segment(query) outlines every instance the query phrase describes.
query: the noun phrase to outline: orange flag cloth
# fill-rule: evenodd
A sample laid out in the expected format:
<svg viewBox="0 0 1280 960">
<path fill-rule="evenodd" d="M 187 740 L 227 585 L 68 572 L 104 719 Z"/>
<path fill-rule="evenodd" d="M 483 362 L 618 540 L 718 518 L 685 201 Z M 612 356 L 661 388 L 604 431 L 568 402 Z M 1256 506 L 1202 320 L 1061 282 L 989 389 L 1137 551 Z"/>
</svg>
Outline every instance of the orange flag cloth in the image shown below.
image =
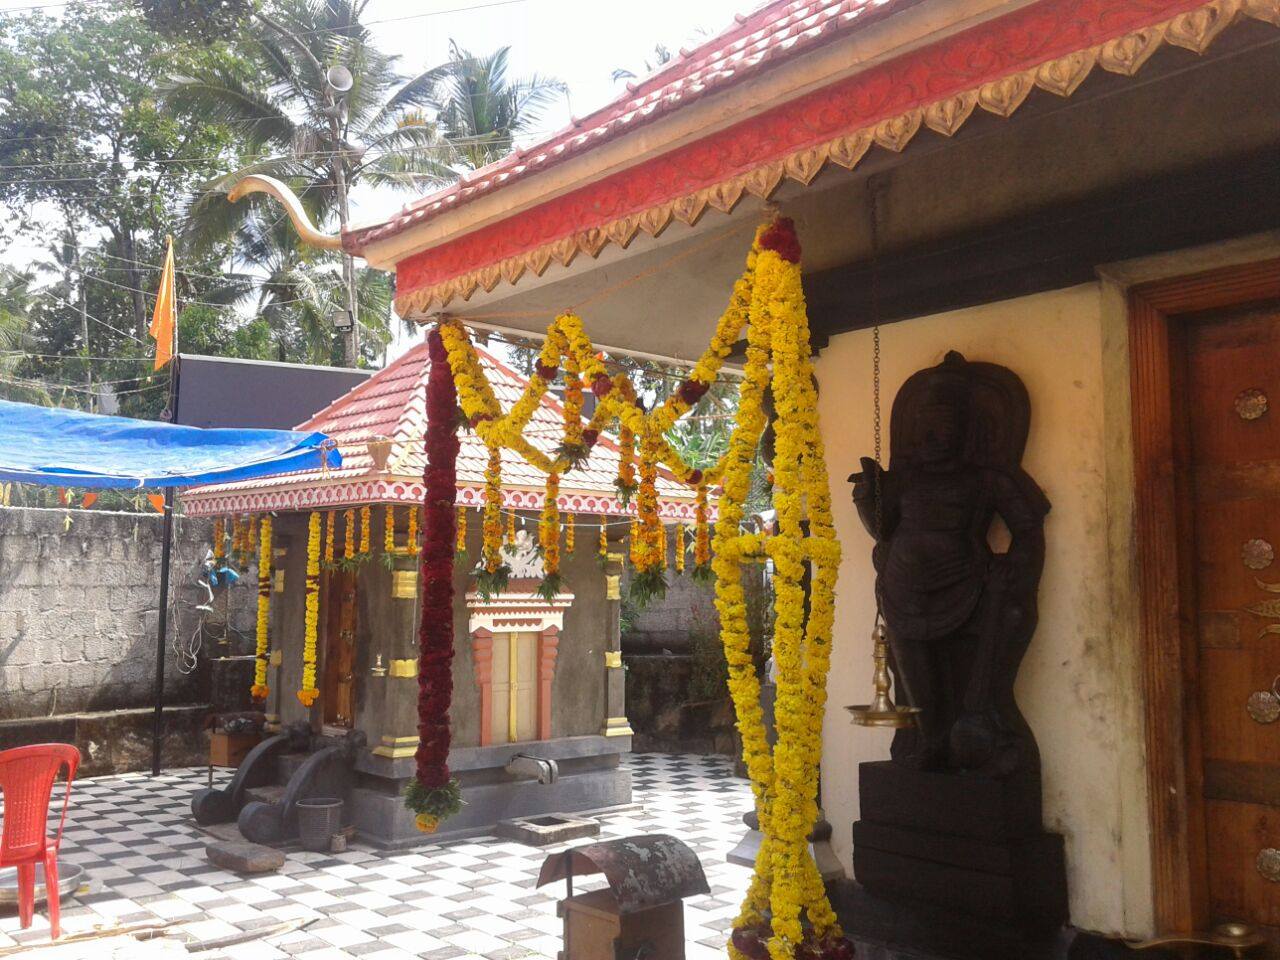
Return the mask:
<svg viewBox="0 0 1280 960">
<path fill-rule="evenodd" d="M 149 334 L 156 342 L 156 351 L 154 369 L 159 370 L 167 364 L 172 357 L 176 311 L 176 304 L 174 276 L 174 257 L 172 240 L 170 236 L 168 243 L 152 319 L 149 329 Z"/>
</svg>

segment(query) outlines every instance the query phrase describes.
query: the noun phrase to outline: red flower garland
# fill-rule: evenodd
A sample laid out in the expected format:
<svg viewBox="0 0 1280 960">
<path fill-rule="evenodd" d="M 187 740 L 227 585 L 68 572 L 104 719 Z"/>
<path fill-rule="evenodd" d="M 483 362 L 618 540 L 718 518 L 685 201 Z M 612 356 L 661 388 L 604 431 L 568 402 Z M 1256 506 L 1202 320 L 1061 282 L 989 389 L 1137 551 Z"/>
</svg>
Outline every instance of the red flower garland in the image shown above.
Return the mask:
<svg viewBox="0 0 1280 960">
<path fill-rule="evenodd" d="M 427 791 L 449 785 L 450 711 L 452 692 L 452 662 L 454 654 L 453 581 L 456 530 L 455 523 L 456 466 L 459 444 L 455 429 L 457 402 L 456 390 L 443 339 L 436 329 L 428 335 L 430 367 L 426 393 L 427 416 L 424 521 L 420 568 L 422 598 L 419 631 L 419 692 L 418 713 L 420 742 L 415 756 L 417 782 Z"/>
</svg>

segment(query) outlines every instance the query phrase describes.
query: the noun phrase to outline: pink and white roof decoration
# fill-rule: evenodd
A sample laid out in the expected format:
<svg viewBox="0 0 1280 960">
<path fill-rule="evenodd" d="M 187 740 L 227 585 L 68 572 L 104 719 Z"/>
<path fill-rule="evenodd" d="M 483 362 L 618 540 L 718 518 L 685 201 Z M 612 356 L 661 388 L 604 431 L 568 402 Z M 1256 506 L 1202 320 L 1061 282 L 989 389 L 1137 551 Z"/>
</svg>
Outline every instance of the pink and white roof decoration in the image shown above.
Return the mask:
<svg viewBox="0 0 1280 960">
<path fill-rule="evenodd" d="M 425 340 L 299 426 L 300 430 L 323 432 L 337 442 L 344 464 L 339 469 L 302 471 L 244 481 L 190 488 L 181 494 L 188 515 L 199 516 L 275 511 L 296 511 L 377 503 L 421 503 L 424 493 L 422 476 L 425 465 L 426 387 L 430 364 Z M 616 516 L 634 515 L 635 503 L 624 507 L 615 495 L 613 483 L 619 463 L 619 450 L 612 439 L 602 434 L 586 464 L 562 476 L 558 501 L 561 511 Z M 543 507 L 545 475 L 510 451 L 503 451 L 503 506 L 509 509 L 534 510 Z M 477 435 L 463 430 L 457 465 L 458 505 L 482 507 L 487 450 Z M 562 436 L 562 405 L 547 397 L 534 414 L 525 436 L 550 456 Z M 694 491 L 663 472 L 658 481 L 660 515 L 671 522 L 694 520 Z M 476 348 L 498 400 L 508 409 L 523 391 L 528 381 L 487 351 Z M 376 469 L 367 441 L 380 436 L 392 440 L 384 469 Z"/>
</svg>

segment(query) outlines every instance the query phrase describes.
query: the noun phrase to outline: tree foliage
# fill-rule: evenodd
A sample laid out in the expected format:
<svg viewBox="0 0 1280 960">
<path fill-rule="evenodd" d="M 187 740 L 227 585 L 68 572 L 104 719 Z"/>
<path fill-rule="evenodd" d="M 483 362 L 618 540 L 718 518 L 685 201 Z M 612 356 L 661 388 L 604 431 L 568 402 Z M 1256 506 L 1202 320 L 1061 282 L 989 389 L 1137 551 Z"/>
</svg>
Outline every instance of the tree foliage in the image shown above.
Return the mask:
<svg viewBox="0 0 1280 960">
<path fill-rule="evenodd" d="M 228 187 L 247 173 L 267 173 L 289 182 L 321 228 L 337 229 L 336 171 L 354 188 L 420 193 L 452 180 L 463 170 L 498 158 L 535 125 L 560 84 L 540 78 L 510 79 L 505 49 L 478 58 L 453 45 L 447 63 L 409 71 L 375 45 L 363 20 L 367 0 L 73 0 L 57 16 L 0 14 L 0 203 L 9 215 L 0 222 L 0 246 L 21 242 L 40 251 L 20 272 L 11 259 L 0 263 L 0 396 L 155 416 L 163 409 L 167 376 L 150 371 L 154 347 L 146 334 L 167 236 L 176 238 L 179 346 L 183 351 L 315 363 L 340 363 L 343 350 L 329 317 L 345 296 L 341 256 L 301 246 L 278 208 L 259 198 L 233 205 L 225 200 Z M 390 337 L 392 285 L 386 273 L 355 270 L 364 363 L 374 363 Z M 325 70 L 339 63 L 351 71 L 355 85 L 339 99 L 325 88 Z"/>
</svg>

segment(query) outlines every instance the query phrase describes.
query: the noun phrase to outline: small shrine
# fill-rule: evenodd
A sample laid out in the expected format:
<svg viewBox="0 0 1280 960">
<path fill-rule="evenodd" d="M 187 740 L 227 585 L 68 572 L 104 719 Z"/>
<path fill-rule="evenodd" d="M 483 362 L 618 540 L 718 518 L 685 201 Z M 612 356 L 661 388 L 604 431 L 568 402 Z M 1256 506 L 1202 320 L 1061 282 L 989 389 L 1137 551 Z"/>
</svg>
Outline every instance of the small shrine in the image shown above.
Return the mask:
<svg viewBox="0 0 1280 960">
<path fill-rule="evenodd" d="M 227 789 L 207 790 L 192 805 L 201 823 L 237 822 L 247 840 L 275 844 L 297 836 L 296 801 L 325 793 L 345 799 L 343 819 L 359 836 L 383 847 L 407 846 L 427 839 L 402 799 L 418 751 L 420 569 L 429 347 L 424 342 L 310 418 L 301 428 L 329 435 L 342 453 L 342 466 L 195 488 L 182 495 L 187 515 L 219 518 L 214 551 L 258 558 L 259 617 L 254 695 L 267 717 L 265 736 L 244 758 Z M 591 460 L 563 475 L 556 500 L 560 520 L 553 578 L 548 576 L 548 548 L 536 523 L 545 506 L 544 478 L 516 454 L 502 452 L 499 518 L 503 565 L 502 582 L 475 576 L 483 554 L 488 453 L 474 432 L 459 430 L 455 504 L 458 560 L 453 566 L 455 636 L 448 763 L 467 801 L 440 829 L 441 836 L 485 832 L 499 820 L 546 813 L 592 810 L 631 802 L 630 775 L 618 765 L 632 740 L 625 709 L 619 626 L 621 564 L 637 505 L 614 486 L 623 450 L 605 434 L 595 439 Z M 692 552 L 699 508 L 695 492 L 665 473 L 657 478 L 658 509 L 671 539 Z M 552 453 L 565 410 L 548 396 L 531 416 L 531 443 Z M 513 403 L 528 382 L 490 351 L 476 351 L 502 402 Z"/>
</svg>

